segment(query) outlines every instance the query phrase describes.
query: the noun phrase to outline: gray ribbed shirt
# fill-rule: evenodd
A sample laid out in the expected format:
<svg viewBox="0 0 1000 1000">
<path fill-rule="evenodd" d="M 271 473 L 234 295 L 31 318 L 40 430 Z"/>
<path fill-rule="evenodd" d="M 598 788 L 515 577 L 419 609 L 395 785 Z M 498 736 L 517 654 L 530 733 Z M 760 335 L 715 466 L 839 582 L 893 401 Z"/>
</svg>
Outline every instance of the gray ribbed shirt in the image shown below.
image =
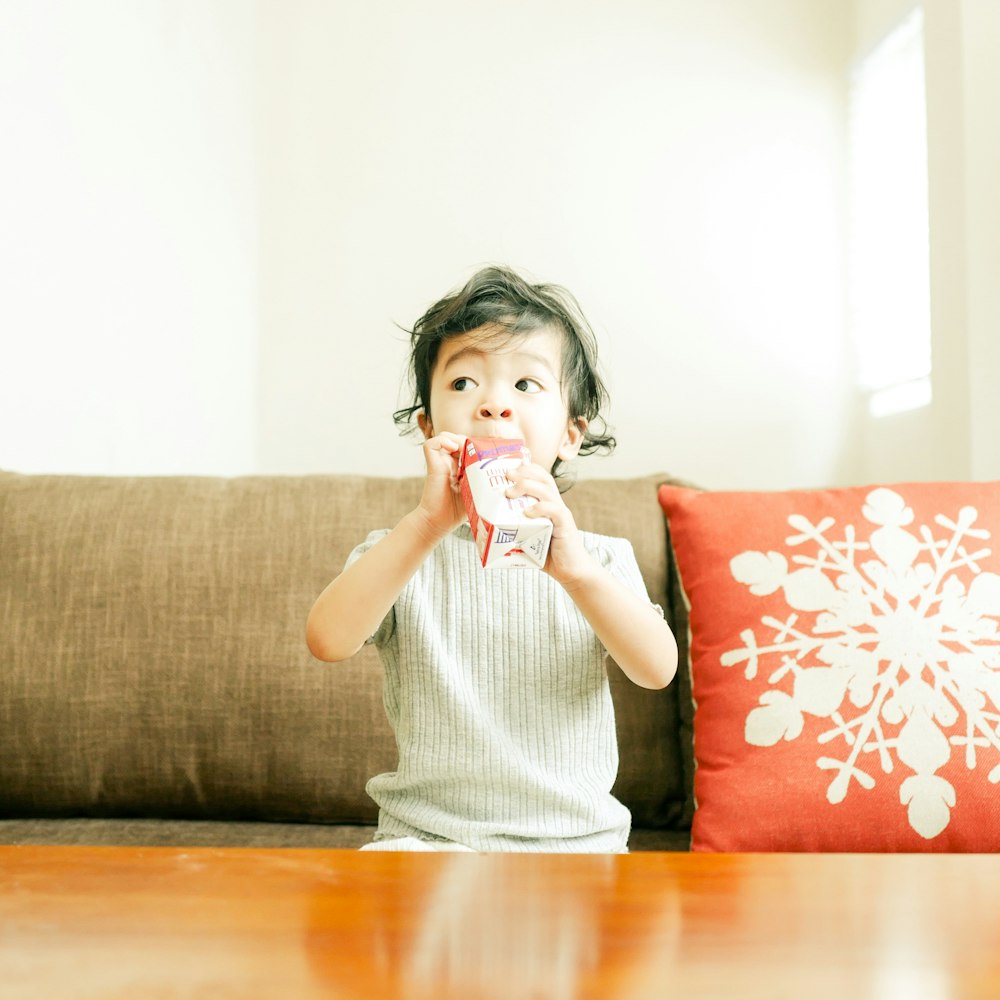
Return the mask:
<svg viewBox="0 0 1000 1000">
<path fill-rule="evenodd" d="M 384 666 L 384 705 L 400 751 L 397 771 L 373 777 L 366 789 L 380 808 L 377 840 L 401 837 L 451 841 L 479 851 L 620 852 L 626 850 L 631 814 L 610 792 L 619 767 L 614 715 L 601 643 L 563 588 L 541 571 L 527 568 L 482 569 L 468 525 L 462 525 L 437 546 L 408 583 L 373 638 Z M 646 591 L 629 541 L 583 532 L 584 546 L 616 577 L 645 598 Z M 349 556 L 348 565 L 388 533 L 375 531 Z"/>
</svg>

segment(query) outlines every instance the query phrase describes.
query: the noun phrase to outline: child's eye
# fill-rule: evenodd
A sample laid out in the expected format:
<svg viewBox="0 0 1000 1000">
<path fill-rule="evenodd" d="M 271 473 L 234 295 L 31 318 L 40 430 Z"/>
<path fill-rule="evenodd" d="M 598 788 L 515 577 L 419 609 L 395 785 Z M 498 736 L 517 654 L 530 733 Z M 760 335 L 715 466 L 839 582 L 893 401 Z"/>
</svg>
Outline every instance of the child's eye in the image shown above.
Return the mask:
<svg viewBox="0 0 1000 1000">
<path fill-rule="evenodd" d="M 527 378 L 522 378 L 515 383 L 515 388 L 519 391 L 527 393 L 536 393 L 541 391 L 541 385 L 533 379 Z"/>
<path fill-rule="evenodd" d="M 459 392 L 469 391 L 471 389 L 475 386 L 475 382 L 471 378 L 463 377 L 453 381 L 452 385 L 452 389 Z"/>
</svg>

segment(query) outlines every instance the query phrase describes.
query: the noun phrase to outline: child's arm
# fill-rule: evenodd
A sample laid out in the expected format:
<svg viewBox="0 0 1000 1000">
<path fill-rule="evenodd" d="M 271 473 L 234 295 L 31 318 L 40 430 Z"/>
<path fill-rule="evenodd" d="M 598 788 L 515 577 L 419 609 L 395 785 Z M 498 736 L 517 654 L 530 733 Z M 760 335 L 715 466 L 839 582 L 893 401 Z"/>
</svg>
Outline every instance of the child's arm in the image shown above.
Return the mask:
<svg viewBox="0 0 1000 1000">
<path fill-rule="evenodd" d="M 311 609 L 306 624 L 307 645 L 314 656 L 327 662 L 337 662 L 351 657 L 377 629 L 408 581 L 440 540 L 462 521 L 464 510 L 455 486 L 457 458 L 465 439 L 453 434 L 442 434 L 424 441 L 424 450 L 427 472 L 422 498 L 418 506 L 402 518 L 394 529 L 346 569 L 325 588 Z"/>
<path fill-rule="evenodd" d="M 644 599 L 630 590 L 587 554 L 592 566 L 592 571 L 563 584 L 565 588 L 587 620 L 611 657 L 634 683 L 645 688 L 663 688 L 674 678 L 677 665 L 677 649 L 674 635 L 663 617 Z"/>
<path fill-rule="evenodd" d="M 587 620 L 611 657 L 634 683 L 645 688 L 663 688 L 676 674 L 677 650 L 675 638 L 669 626 L 646 599 L 630 590 L 595 560 L 585 548 L 579 530 L 552 477 L 541 466 L 525 464 L 509 472 L 508 476 L 516 484 L 508 492 L 509 496 L 534 496 L 539 502 L 525 510 L 526 516 L 546 516 L 553 521 L 553 534 L 545 570 L 564 587 Z"/>
</svg>

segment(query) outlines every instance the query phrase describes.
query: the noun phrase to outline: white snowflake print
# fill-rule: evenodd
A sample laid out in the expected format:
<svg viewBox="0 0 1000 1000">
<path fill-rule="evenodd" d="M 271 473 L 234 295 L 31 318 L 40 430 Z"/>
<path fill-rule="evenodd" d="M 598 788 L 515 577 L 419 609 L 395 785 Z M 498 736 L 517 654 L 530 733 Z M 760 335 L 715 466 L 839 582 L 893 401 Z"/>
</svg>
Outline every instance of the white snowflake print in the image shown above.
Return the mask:
<svg viewBox="0 0 1000 1000">
<path fill-rule="evenodd" d="M 900 765 L 909 772 L 899 783 L 899 797 L 911 827 L 928 841 L 945 831 L 956 803 L 955 786 L 938 773 L 955 755 L 994 784 L 1000 780 L 1000 575 L 980 569 L 979 562 L 990 555 L 988 531 L 975 527 L 978 510 L 965 505 L 954 519 L 936 514 L 937 533 L 928 525 L 915 526 L 913 511 L 898 492 L 881 487 L 869 493 L 861 513 L 873 527 L 866 541 L 850 523 L 838 531 L 834 517 L 824 517 L 815 525 L 802 515 L 789 516 L 791 561 L 779 552 L 744 551 L 730 561 L 732 576 L 760 597 L 781 591 L 790 610 L 785 620 L 764 615 L 761 641 L 753 629 L 741 631 L 742 646 L 722 654 L 724 667 L 744 663 L 747 680 L 766 668 L 769 687 L 746 717 L 745 740 L 762 748 L 801 736 L 806 715 L 830 720 L 818 737 L 818 767 L 833 774 L 825 795 L 831 804 L 844 801 L 854 781 L 867 790 L 874 789 L 878 772 L 889 775 Z"/>
</svg>

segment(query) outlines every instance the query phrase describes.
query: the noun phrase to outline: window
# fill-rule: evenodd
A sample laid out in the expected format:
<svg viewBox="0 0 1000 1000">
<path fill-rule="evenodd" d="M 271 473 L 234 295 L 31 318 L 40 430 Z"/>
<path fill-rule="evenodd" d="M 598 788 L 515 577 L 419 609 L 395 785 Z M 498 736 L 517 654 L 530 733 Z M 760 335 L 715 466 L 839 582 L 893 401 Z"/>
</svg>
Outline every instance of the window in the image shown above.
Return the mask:
<svg viewBox="0 0 1000 1000">
<path fill-rule="evenodd" d="M 849 105 L 849 147 L 850 221 L 848 273 L 851 332 L 857 359 L 859 385 L 868 393 L 870 411 L 875 417 L 928 404 L 931 397 L 931 360 L 927 178 L 927 153 L 922 10 L 916 9 L 855 67 L 851 81 Z"/>
</svg>

